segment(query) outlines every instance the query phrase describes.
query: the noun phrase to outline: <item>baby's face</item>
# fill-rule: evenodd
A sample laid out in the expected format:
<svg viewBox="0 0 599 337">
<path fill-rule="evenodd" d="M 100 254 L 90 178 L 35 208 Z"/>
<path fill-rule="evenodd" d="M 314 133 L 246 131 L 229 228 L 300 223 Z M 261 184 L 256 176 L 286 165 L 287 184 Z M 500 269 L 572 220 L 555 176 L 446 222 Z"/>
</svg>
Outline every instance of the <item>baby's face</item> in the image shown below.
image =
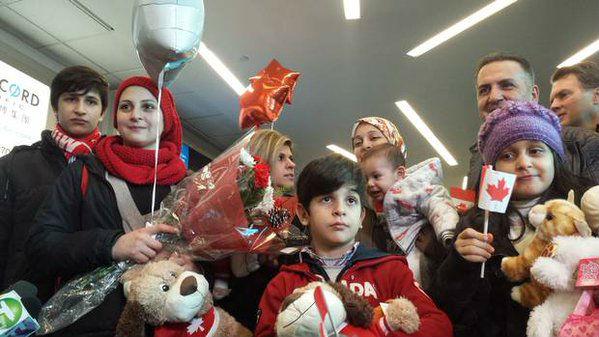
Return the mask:
<svg viewBox="0 0 599 337">
<path fill-rule="evenodd" d="M 360 166 L 362 171 L 365 176 L 367 183 L 367 194 L 376 201 L 382 201 L 386 193 L 393 184 L 401 178 L 403 170 L 398 169 L 403 167 L 396 168 L 394 169 L 389 161 L 385 158 L 381 156 L 376 156 L 368 158 L 362 162 Z"/>
</svg>

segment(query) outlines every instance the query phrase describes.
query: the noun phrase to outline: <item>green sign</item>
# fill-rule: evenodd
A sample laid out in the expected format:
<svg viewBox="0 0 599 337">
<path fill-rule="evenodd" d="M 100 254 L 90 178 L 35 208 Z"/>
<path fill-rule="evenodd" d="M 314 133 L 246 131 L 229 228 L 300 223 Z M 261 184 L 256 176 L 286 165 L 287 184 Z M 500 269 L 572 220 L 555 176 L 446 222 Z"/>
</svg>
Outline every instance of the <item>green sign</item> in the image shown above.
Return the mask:
<svg viewBox="0 0 599 337">
<path fill-rule="evenodd" d="M 10 328 L 18 323 L 23 313 L 22 305 L 18 299 L 7 297 L 0 299 L 0 330 Z"/>
</svg>

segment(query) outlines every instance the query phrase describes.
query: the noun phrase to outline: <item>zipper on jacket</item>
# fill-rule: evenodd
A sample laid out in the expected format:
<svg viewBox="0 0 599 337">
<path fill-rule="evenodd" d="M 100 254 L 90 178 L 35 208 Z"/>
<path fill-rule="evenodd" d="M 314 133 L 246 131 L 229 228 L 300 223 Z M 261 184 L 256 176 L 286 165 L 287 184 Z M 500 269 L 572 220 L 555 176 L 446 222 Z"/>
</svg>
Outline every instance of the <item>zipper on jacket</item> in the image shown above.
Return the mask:
<svg viewBox="0 0 599 337">
<path fill-rule="evenodd" d="M 10 173 L 12 169 L 14 158 L 14 154 L 8 154 L 11 155 L 10 162 L 7 169 L 6 176 L 6 182 L 4 188 L 3 200 L 6 201 L 8 200 L 9 196 L 9 190 L 10 178 L 11 174 Z"/>
<path fill-rule="evenodd" d="M 4 188 L 3 200 L 6 201 L 8 200 L 8 195 L 9 181 L 9 177 L 7 176 L 6 182 Z"/>
<path fill-rule="evenodd" d="M 326 282 L 327 282 L 331 281 L 326 271 L 321 265 L 314 263 L 309 263 L 310 269 L 314 268 L 316 272 L 316 274 L 322 276 Z"/>
<path fill-rule="evenodd" d="M 341 278 L 345 273 L 349 269 L 354 265 L 355 261 L 350 260 L 340 271 L 339 274 L 338 274 L 335 282 L 340 282 Z"/>
<path fill-rule="evenodd" d="M 308 264 L 311 270 L 315 271 L 317 275 L 318 275 L 322 276 L 325 280 L 326 282 L 330 282 L 332 281 L 328 275 L 328 274 L 324 268 L 320 265 L 311 261 L 306 261 Z M 356 261 L 352 261 L 350 260 L 340 271 L 335 281 L 333 281 L 337 283 L 340 282 L 341 278 L 345 273 L 349 269 L 354 265 Z"/>
</svg>

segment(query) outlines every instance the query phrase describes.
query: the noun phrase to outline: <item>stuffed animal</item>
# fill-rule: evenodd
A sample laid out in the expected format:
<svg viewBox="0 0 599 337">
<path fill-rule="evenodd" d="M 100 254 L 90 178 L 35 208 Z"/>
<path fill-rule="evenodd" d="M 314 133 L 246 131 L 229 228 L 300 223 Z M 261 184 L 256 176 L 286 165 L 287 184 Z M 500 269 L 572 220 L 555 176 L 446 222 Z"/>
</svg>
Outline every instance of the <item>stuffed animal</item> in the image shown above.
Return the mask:
<svg viewBox="0 0 599 337">
<path fill-rule="evenodd" d="M 146 323 L 155 327 L 154 336 L 159 337 L 225 336 L 252 336 L 251 332 L 240 324 L 231 316 L 220 308 L 214 307 L 208 283 L 203 276 L 195 272 L 185 271 L 183 267 L 170 260 L 163 260 L 133 267 L 122 276 L 122 281 L 127 302 L 117 326 L 117 337 L 141 337 L 145 336 L 144 328 Z"/>
<path fill-rule="evenodd" d="M 574 309 L 583 291 L 574 287 L 576 280 L 576 272 L 580 260 L 584 258 L 599 257 L 599 237 L 558 237 L 552 241 L 555 248 L 551 257 L 539 257 L 531 268 L 531 275 L 539 282 L 553 291 L 542 304 L 534 308 L 530 315 L 527 328 L 527 337 L 548 337 L 557 336 L 563 324 L 568 316 Z"/>
<path fill-rule="evenodd" d="M 550 200 L 541 205 L 537 205 L 532 208 L 528 216 L 530 223 L 536 227 L 536 232 L 531 242 L 519 256 L 507 257 L 502 260 L 501 267 L 508 279 L 512 281 L 522 281 L 530 276 L 530 269 L 536 259 L 546 251 L 551 251 L 551 239 L 557 236 L 578 236 L 587 237 L 591 235 L 591 229 L 587 223 L 583 211 L 574 204 L 574 194 L 571 190 L 567 200 L 559 199 Z M 542 303 L 551 291 L 540 284 L 533 278 L 530 282 L 514 287 L 511 294 L 513 300 L 528 308 L 532 308 Z"/>
<path fill-rule="evenodd" d="M 381 322 L 385 325 L 384 329 L 390 329 L 394 331 L 401 330 L 407 333 L 412 333 L 418 330 L 420 324 L 420 320 L 415 307 L 410 301 L 404 298 L 394 299 L 385 304 L 386 319 L 383 315 L 379 306 L 375 311 L 367 300 L 354 293 L 343 285 L 335 283 L 313 282 L 303 287 L 297 289 L 284 300 L 276 321 L 276 331 L 278 337 L 320 337 L 319 326 L 321 322 L 319 311 L 315 302 L 314 292 L 317 286 L 321 286 L 329 314 L 325 320 L 325 327 L 329 336 L 333 334 L 333 328 L 341 335 L 352 337 L 373 337 L 378 335 L 375 322 Z"/>
</svg>

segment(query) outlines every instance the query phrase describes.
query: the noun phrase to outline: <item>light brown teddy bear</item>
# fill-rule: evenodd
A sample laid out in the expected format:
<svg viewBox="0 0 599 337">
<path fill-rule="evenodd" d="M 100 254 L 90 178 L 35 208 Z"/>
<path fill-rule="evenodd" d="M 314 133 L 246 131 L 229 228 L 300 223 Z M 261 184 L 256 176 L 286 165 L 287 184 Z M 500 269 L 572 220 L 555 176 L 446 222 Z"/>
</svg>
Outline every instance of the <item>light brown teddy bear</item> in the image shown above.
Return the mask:
<svg viewBox="0 0 599 337">
<path fill-rule="evenodd" d="M 225 337 L 230 336 L 242 337 L 251 336 L 253 334 L 226 312 L 214 306 L 208 283 L 203 276 L 195 272 L 185 271 L 183 267 L 169 260 L 163 260 L 133 267 L 124 274 L 121 280 L 123 284 L 127 302 L 117 326 L 117 337 L 143 337 L 146 323 L 155 327 L 154 337 L 201 336 Z"/>
<path fill-rule="evenodd" d="M 295 289 L 293 293 L 286 297 L 281 306 L 276 322 L 276 332 L 278 337 L 320 337 L 319 326 L 321 322 L 320 314 L 316 304 L 314 294 L 316 287 L 321 287 L 328 311 L 325 321 L 325 328 L 328 336 L 334 335 L 336 331 L 340 336 L 365 337 L 372 337 L 386 334 L 388 330 L 397 331 L 402 331 L 409 334 L 417 331 L 420 325 L 420 319 L 414 305 L 408 300 L 404 298 L 395 299 L 383 304 L 385 308 L 378 307 L 374 310 L 367 300 L 338 283 L 313 282 L 301 288 Z"/>
<path fill-rule="evenodd" d="M 530 277 L 530 268 L 539 256 L 550 256 L 553 249 L 551 242 L 555 236 L 579 236 L 586 237 L 591 236 L 591 229 L 585 218 L 585 213 L 574 204 L 574 194 L 571 190 L 568 195 L 568 200 L 558 199 L 550 200 L 541 205 L 537 205 L 532 208 L 528 217 L 531 224 L 536 227 L 536 232 L 531 242 L 519 256 L 502 258 L 501 269 L 510 281 L 522 281 Z M 550 289 L 540 284 L 533 277 L 530 282 L 514 287 L 511 294 L 513 300 L 528 308 L 532 308 L 542 303 L 550 293 Z M 597 194 L 597 188 L 587 191 L 582 199 L 589 198 L 589 192 Z"/>
</svg>

